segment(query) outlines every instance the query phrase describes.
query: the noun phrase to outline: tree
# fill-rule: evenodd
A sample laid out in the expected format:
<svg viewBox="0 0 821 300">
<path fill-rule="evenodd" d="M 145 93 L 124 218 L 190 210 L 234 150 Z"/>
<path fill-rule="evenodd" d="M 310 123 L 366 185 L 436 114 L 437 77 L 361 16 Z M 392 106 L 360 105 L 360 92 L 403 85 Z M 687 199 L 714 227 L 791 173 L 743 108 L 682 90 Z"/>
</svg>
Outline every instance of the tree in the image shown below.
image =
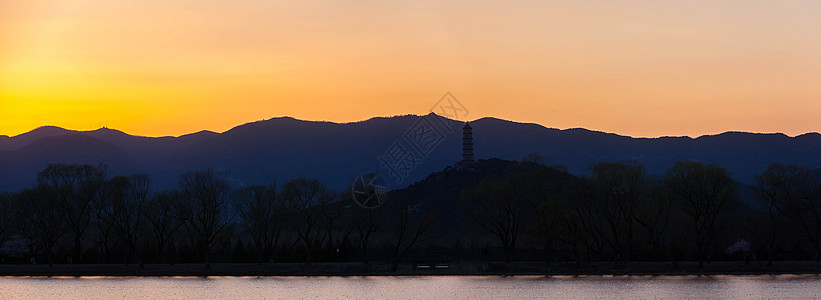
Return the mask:
<svg viewBox="0 0 821 300">
<path fill-rule="evenodd" d="M 250 234 L 257 250 L 257 262 L 261 264 L 263 257 L 271 256 L 277 245 L 287 212 L 284 204 L 278 197 L 275 184 L 269 187 L 261 186 L 251 186 L 239 189 L 234 194 L 234 203 L 243 228 L 246 232 Z"/>
<path fill-rule="evenodd" d="M 506 263 L 511 261 L 513 253 L 515 250 L 522 222 L 522 215 L 526 208 L 524 201 L 515 197 L 510 182 L 506 180 L 496 180 L 494 181 L 483 181 L 476 187 L 464 191 L 462 195 L 474 203 L 476 208 L 474 214 L 477 224 L 482 228 L 497 237 L 504 251 Z"/>
<path fill-rule="evenodd" d="M 10 225 L 10 220 L 12 209 L 11 205 L 12 205 L 11 199 L 13 198 L 13 193 L 4 192 L 0 194 L 0 244 L 6 241 L 7 229 Z"/>
<path fill-rule="evenodd" d="M 612 245 L 614 237 L 609 236 L 607 231 L 608 227 L 607 223 L 619 221 L 618 215 L 615 211 L 615 204 L 610 202 L 602 201 L 592 197 L 591 192 L 592 185 L 589 179 L 581 178 L 571 184 L 568 188 L 568 195 L 566 200 L 570 205 L 570 215 L 565 217 L 565 223 L 570 234 L 567 241 L 572 243 L 574 247 L 584 246 L 588 253 L 588 260 L 591 259 L 590 252 L 600 254 L 604 254 L 606 245 Z M 618 250 L 611 246 L 614 252 L 618 253 Z M 605 215 L 608 217 L 601 217 Z"/>
<path fill-rule="evenodd" d="M 287 206 L 288 210 L 291 214 L 290 221 L 292 227 L 297 233 L 297 239 L 303 242 L 306 249 L 306 263 L 311 263 L 312 254 L 325 238 L 327 233 L 322 230 L 320 222 L 325 213 L 325 211 L 336 196 L 334 192 L 328 189 L 317 180 L 302 178 L 298 178 L 285 183 L 282 188 L 282 196 Z"/>
<path fill-rule="evenodd" d="M 4 254 L 2 255 L 13 258 L 18 259 L 31 255 L 30 242 L 27 238 L 20 234 L 13 234 L 6 240 L 2 243 L 2 247 L 0 247 L 0 254 Z M 3 259 L 3 263 L 5 263 L 5 256 Z"/>
<path fill-rule="evenodd" d="M 587 210 L 584 209 L 583 201 L 585 192 L 581 180 L 570 180 L 560 195 L 558 202 L 564 204 L 541 209 L 554 209 L 559 227 L 559 234 L 556 234 L 556 239 L 570 246 L 576 262 L 581 265 L 583 249 L 587 256 L 588 261 L 591 260 L 590 253 L 592 249 L 597 248 L 594 244 L 600 243 L 599 239 L 591 237 L 588 229 L 589 224 L 585 222 L 594 218 L 586 215 Z"/>
<path fill-rule="evenodd" d="M 337 251 L 349 245 L 349 237 L 356 229 L 355 216 L 349 201 L 347 206 L 341 201 L 337 200 L 329 203 L 324 211 L 323 219 L 327 240 L 325 249 L 325 255 L 339 259 L 339 254 Z M 337 199 L 342 199 L 350 193 L 340 193 Z M 334 236 L 335 232 L 341 233 L 341 238 L 335 239 Z M 360 210 L 363 208 L 357 207 L 356 210 Z"/>
<path fill-rule="evenodd" d="M 347 191 L 339 194 L 340 201 L 337 204 L 337 211 L 342 213 L 344 225 L 343 231 L 347 238 L 347 234 L 355 232 L 357 236 L 356 244 L 361 249 L 364 260 L 367 264 L 369 262 L 368 255 L 368 251 L 369 243 L 373 233 L 377 232 L 380 226 L 382 219 L 382 215 L 384 210 L 382 205 L 366 208 L 358 204 L 353 204 L 358 202 L 354 199 L 354 193 Z"/>
<path fill-rule="evenodd" d="M 602 162 L 592 166 L 592 176 L 584 179 L 588 184 L 588 197 L 592 200 L 591 205 L 597 217 L 601 219 L 606 226 L 601 236 L 610 246 L 613 250 L 617 261 L 626 253 L 629 260 L 635 252 L 634 244 L 636 223 L 640 220 L 638 212 L 638 205 L 648 197 L 648 181 L 647 174 L 643 166 L 634 162 Z"/>
<path fill-rule="evenodd" d="M 803 232 L 813 244 L 817 260 L 821 259 L 821 186 L 818 175 L 808 168 L 792 165 L 773 164 L 761 175 L 757 177 L 758 186 L 756 195 L 767 202 L 771 226 L 770 251 L 773 252 L 776 235 L 776 220 L 779 215 L 784 215 L 798 222 Z"/>
<path fill-rule="evenodd" d="M 607 243 L 613 252 L 614 260 L 618 262 L 625 253 L 624 247 L 626 243 L 629 251 L 632 244 L 632 210 L 637 197 L 642 193 L 643 168 L 634 164 L 601 162 L 592 167 L 592 177 L 582 177 L 586 192 L 584 208 L 591 214 L 589 218 L 599 221 L 590 228 L 595 237 Z"/>
<path fill-rule="evenodd" d="M 143 214 L 150 226 L 156 253 L 156 259 L 159 263 L 162 261 L 164 250 L 171 242 L 176 233 L 183 224 L 185 220 L 180 214 L 182 195 L 178 190 L 169 190 L 153 194 L 147 201 L 144 207 Z"/>
<path fill-rule="evenodd" d="M 38 173 L 37 180 L 40 185 L 46 188 L 51 188 L 57 196 L 57 204 L 70 231 L 73 235 L 74 246 L 72 256 L 81 259 L 83 237 L 90 224 L 92 201 L 97 197 L 104 180 L 104 173 L 102 169 L 87 165 L 50 164 L 47 168 Z"/>
<path fill-rule="evenodd" d="M 53 266 L 53 253 L 54 247 L 59 239 L 66 233 L 65 219 L 59 203 L 59 196 L 53 188 L 46 186 L 40 185 L 31 189 L 27 189 L 16 195 L 12 203 L 14 215 L 12 216 L 17 227 L 16 231 L 21 233 L 25 236 L 25 240 L 31 243 L 27 248 L 36 253 L 42 253 L 46 258 L 46 262 Z"/>
<path fill-rule="evenodd" d="M 112 231 L 124 245 L 127 250 L 125 265 L 128 265 L 133 255 L 138 252 L 137 245 L 138 232 L 143 222 L 143 209 L 148 196 L 150 181 L 147 175 L 139 174 L 127 177 L 123 176 L 117 176 L 106 182 L 100 197 L 95 202 L 95 210 L 97 217 L 99 223 Z"/>
<path fill-rule="evenodd" d="M 520 201 L 524 209 L 522 214 L 525 233 L 532 233 L 541 242 L 544 249 L 548 253 L 547 261 L 553 260 L 554 246 L 560 232 L 560 215 L 566 205 L 559 196 L 570 175 L 554 166 L 545 166 L 537 158 L 535 162 L 523 162 L 508 171 L 507 181 L 511 186 L 511 191 L 516 199 Z"/>
<path fill-rule="evenodd" d="M 716 233 L 716 223 L 724 205 L 736 198 L 738 191 L 738 184 L 731 177 L 730 172 L 723 168 L 714 164 L 705 165 L 698 162 L 680 161 L 667 171 L 665 178 L 665 182 L 675 196 L 674 198 L 675 204 L 691 218 L 695 237 L 700 269 L 704 267 L 704 260 L 708 259 L 709 252 L 712 247 Z"/>
<path fill-rule="evenodd" d="M 396 272 L 401 261 L 405 254 L 414 246 L 426 241 L 432 237 L 429 234 L 432 225 L 436 219 L 428 210 L 422 210 L 406 201 L 398 201 L 394 205 L 393 214 L 390 219 L 389 228 L 391 231 L 393 241 L 392 245 L 391 264 L 391 271 Z"/>
<path fill-rule="evenodd" d="M 363 257 L 366 263 L 368 262 L 368 252 L 369 242 L 372 234 L 378 231 L 381 223 L 381 214 L 382 210 L 380 205 L 380 207 L 369 209 L 354 208 L 353 217 L 352 221 L 355 222 L 355 229 L 358 236 L 359 246 L 362 250 Z"/>
<path fill-rule="evenodd" d="M 644 197 L 640 197 L 635 204 L 635 208 L 633 212 L 633 217 L 639 226 L 646 234 L 647 243 L 651 249 L 651 259 L 657 259 L 659 254 L 665 247 L 664 237 L 668 226 L 671 213 L 671 197 L 669 192 L 660 181 L 656 178 L 648 181 L 648 195 Z"/>
<path fill-rule="evenodd" d="M 122 246 L 120 242 L 117 238 L 113 227 L 104 220 L 105 210 L 100 208 L 102 205 L 100 200 L 108 201 L 111 190 L 107 188 L 103 188 L 98 199 L 94 201 L 95 203 L 92 212 L 93 224 L 96 225 L 96 232 L 92 232 L 96 235 L 96 245 L 100 254 L 104 257 L 104 263 L 109 263 L 111 258 L 112 253 L 118 247 Z"/>
<path fill-rule="evenodd" d="M 225 177 L 217 174 L 210 170 L 197 172 L 187 173 L 180 176 L 180 185 L 182 196 L 180 215 L 184 221 L 184 227 L 188 232 L 192 247 L 204 257 L 206 270 L 210 270 L 211 259 L 210 255 L 215 242 L 232 220 L 227 210 L 227 206 L 230 188 Z"/>
</svg>

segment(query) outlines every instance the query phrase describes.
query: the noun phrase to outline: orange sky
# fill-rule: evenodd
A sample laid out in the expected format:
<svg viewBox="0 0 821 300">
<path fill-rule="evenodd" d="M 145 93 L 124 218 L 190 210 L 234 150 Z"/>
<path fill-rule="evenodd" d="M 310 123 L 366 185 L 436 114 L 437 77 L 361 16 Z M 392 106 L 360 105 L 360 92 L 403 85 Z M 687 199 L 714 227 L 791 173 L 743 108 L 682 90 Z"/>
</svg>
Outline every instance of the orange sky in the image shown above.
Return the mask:
<svg viewBox="0 0 821 300">
<path fill-rule="evenodd" d="M 450 90 L 470 111 L 469 119 L 491 116 L 559 128 L 581 127 L 633 136 L 700 135 L 729 131 L 782 132 L 792 135 L 821 130 L 821 0 L 563 1 L 358 1 L 74 0 L 0 0 L 0 134 L 16 135 L 46 124 L 84 131 L 106 125 L 133 134 L 152 136 L 177 135 L 203 130 L 223 131 L 242 123 L 279 116 L 343 122 L 403 114 L 425 114 L 444 93 Z"/>
</svg>

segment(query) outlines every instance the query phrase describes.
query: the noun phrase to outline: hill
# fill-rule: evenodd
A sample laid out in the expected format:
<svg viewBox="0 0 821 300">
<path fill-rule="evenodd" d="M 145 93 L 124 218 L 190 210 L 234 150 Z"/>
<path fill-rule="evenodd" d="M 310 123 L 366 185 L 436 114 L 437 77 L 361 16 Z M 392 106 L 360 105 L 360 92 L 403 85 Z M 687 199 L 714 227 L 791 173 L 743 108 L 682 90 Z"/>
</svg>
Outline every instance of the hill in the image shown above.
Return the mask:
<svg viewBox="0 0 821 300">
<path fill-rule="evenodd" d="M 405 187 L 457 162 L 461 154 L 461 122 L 431 114 L 426 116 L 406 115 L 348 123 L 307 121 L 286 117 L 265 120 L 244 124 L 222 133 L 204 131 L 177 137 L 141 137 L 106 128 L 92 131 L 73 131 L 55 127 L 42 127 L 17 136 L 0 138 L 0 191 L 16 191 L 33 184 L 37 173 L 50 162 L 71 163 L 106 164 L 110 175 L 142 172 L 151 175 L 156 189 L 176 186 L 178 175 L 189 171 L 209 168 L 228 173 L 234 185 L 263 184 L 275 180 L 283 181 L 298 177 L 316 178 L 336 189 L 347 189 L 352 178 L 364 172 L 377 171 L 389 179 L 389 187 L 397 188 Z M 564 165 L 571 174 L 584 174 L 589 166 L 597 162 L 634 160 L 645 165 L 650 174 L 661 174 L 677 160 L 694 160 L 721 165 L 730 170 L 737 180 L 752 185 L 755 176 L 773 162 L 791 163 L 812 168 L 821 167 L 821 135 L 814 133 L 791 137 L 781 134 L 765 134 L 734 132 L 698 137 L 635 138 L 583 129 L 560 130 L 535 124 L 521 123 L 494 118 L 484 118 L 472 121 L 476 159 L 496 158 L 518 160 L 531 153 L 540 153 L 547 165 Z M 438 124 L 437 143 L 427 155 L 417 154 L 413 165 L 402 178 L 390 175 L 382 160 L 395 143 L 407 143 L 406 139 L 413 136 L 411 128 L 423 124 Z"/>
</svg>

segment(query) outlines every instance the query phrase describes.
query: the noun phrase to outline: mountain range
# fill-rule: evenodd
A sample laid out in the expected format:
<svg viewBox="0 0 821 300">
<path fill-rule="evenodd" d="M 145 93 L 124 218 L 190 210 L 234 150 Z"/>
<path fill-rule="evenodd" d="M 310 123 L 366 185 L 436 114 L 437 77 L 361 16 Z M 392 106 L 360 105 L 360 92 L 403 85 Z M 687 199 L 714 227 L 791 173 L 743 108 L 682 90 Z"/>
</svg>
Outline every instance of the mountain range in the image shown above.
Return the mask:
<svg viewBox="0 0 821 300">
<path fill-rule="evenodd" d="M 377 172 L 383 175 L 391 188 L 402 188 L 456 163 L 461 159 L 462 122 L 430 114 L 425 116 L 411 115 L 373 118 L 366 121 L 343 123 L 298 120 L 290 117 L 274 118 L 240 125 L 222 133 L 203 131 L 177 137 L 141 137 L 106 128 L 90 131 L 76 131 L 46 126 L 12 137 L 0 136 L 0 191 L 17 191 L 35 184 L 37 173 L 51 163 L 105 164 L 108 175 L 143 173 L 150 174 L 155 189 L 171 188 L 177 185 L 177 178 L 182 173 L 210 168 L 225 173 L 234 185 L 269 184 L 275 180 L 280 182 L 299 177 L 315 178 L 338 190 L 348 188 L 355 177 L 366 172 Z M 792 137 L 781 134 L 767 134 L 731 132 L 694 138 L 684 137 L 637 138 L 583 129 L 561 130 L 528 123 L 520 123 L 488 117 L 471 121 L 476 159 L 495 158 L 518 160 L 532 153 L 538 153 L 547 165 L 564 165 L 571 174 L 584 174 L 592 164 L 603 161 L 635 161 L 644 165 L 651 174 L 662 174 L 678 160 L 691 160 L 718 164 L 730 170 L 735 178 L 743 183 L 753 184 L 755 176 L 772 163 L 790 163 L 817 169 L 821 164 L 821 135 L 813 133 Z M 416 153 L 399 177 L 387 167 L 385 162 L 397 157 L 397 149 Z M 412 139 L 420 133 L 420 124 L 434 128 L 434 135 L 425 142 L 422 150 L 413 148 Z"/>
</svg>

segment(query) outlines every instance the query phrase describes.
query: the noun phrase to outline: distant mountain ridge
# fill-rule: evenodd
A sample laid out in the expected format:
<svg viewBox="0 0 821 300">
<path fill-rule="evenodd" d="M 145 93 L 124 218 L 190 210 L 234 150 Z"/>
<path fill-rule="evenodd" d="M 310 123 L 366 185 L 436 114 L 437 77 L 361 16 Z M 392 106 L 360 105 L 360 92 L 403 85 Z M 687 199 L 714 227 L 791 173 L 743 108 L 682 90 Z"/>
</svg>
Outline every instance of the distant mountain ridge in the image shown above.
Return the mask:
<svg viewBox="0 0 821 300">
<path fill-rule="evenodd" d="M 0 136 L 0 191 L 17 191 L 34 184 L 37 173 L 51 163 L 69 163 L 106 164 L 109 175 L 144 173 L 151 175 L 156 189 L 175 187 L 180 173 L 208 168 L 227 173 L 235 185 L 262 184 L 299 177 L 316 178 L 336 189 L 345 189 L 354 176 L 374 170 L 384 175 L 392 188 L 404 187 L 461 160 L 461 122 L 432 114 L 425 116 L 411 115 L 373 118 L 365 121 L 346 123 L 307 121 L 283 117 L 243 124 L 222 133 L 203 131 L 177 137 L 146 137 L 130 135 L 117 130 L 105 128 L 91 131 L 74 131 L 51 126 L 42 127 L 14 137 Z M 821 165 L 821 134 L 813 133 L 792 137 L 781 134 L 766 134 L 731 132 L 694 138 L 685 137 L 636 138 L 582 129 L 561 130 L 530 123 L 520 123 L 489 117 L 471 121 L 476 159 L 495 157 L 510 160 L 518 160 L 531 153 L 539 153 L 549 165 L 564 165 L 573 174 L 584 174 L 590 165 L 602 161 L 636 161 L 645 165 L 651 174 L 661 174 L 677 160 L 693 160 L 718 164 L 730 170 L 738 181 L 749 183 L 771 163 L 791 163 L 816 169 Z M 379 160 L 395 142 L 400 141 L 421 118 L 430 118 L 447 128 L 439 145 L 419 162 L 400 183 Z"/>
</svg>

